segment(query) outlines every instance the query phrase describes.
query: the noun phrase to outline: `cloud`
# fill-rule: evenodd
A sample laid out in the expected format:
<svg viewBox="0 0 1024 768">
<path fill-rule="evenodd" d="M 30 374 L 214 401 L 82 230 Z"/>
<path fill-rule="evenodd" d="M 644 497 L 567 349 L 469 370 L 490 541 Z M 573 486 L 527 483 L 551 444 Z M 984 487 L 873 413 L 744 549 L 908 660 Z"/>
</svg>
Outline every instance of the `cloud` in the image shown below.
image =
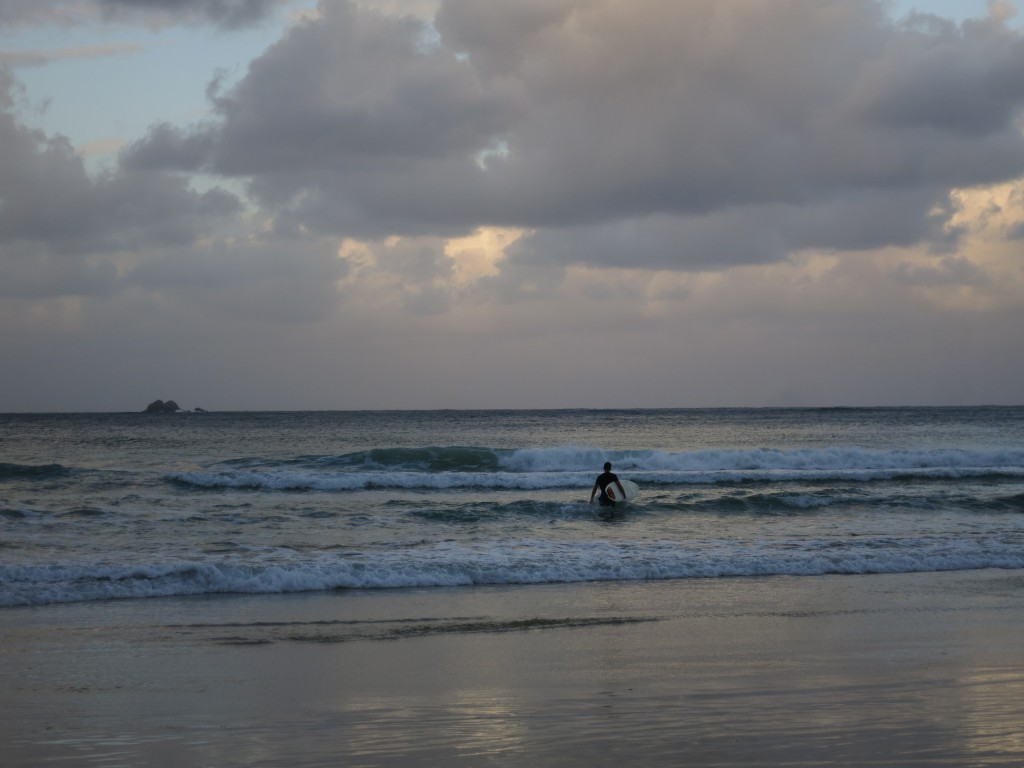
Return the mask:
<svg viewBox="0 0 1024 768">
<path fill-rule="evenodd" d="M 984 287 L 990 285 L 990 279 L 983 269 L 964 257 L 945 257 L 939 264 L 922 266 L 915 265 L 905 262 L 898 265 L 892 273 L 894 279 L 913 285 L 936 286 L 979 286 Z"/>
<path fill-rule="evenodd" d="M 379 236 L 394 233 L 428 233 L 473 229 L 479 220 L 479 205 L 466 198 L 467 183 L 477 189 L 475 154 L 489 146 L 493 136 L 509 122 L 514 103 L 483 88 L 471 67 L 446 49 L 427 46 L 425 24 L 413 18 L 385 16 L 343 2 L 325 4 L 316 18 L 296 26 L 287 37 L 250 65 L 250 74 L 229 93 L 211 92 L 221 122 L 189 131 L 161 125 L 125 155 L 131 166 L 199 170 L 251 179 L 251 193 L 260 204 L 281 211 L 285 223 L 291 210 L 299 223 L 327 233 Z M 449 194 L 474 209 L 452 218 L 455 204 Z"/>
<path fill-rule="evenodd" d="M 274 8 L 289 4 L 295 0 L 5 0 L 0 7 L 0 27 L 47 23 L 76 24 L 99 20 L 137 22 L 153 25 L 208 22 L 229 29 L 251 25 L 267 17 Z"/>
<path fill-rule="evenodd" d="M 953 136 L 969 137 L 989 135 L 1010 124 L 1019 113 L 1024 91 L 1024 80 L 1020 76 L 1024 41 L 994 17 L 986 21 L 967 21 L 962 28 L 930 17 L 925 24 L 908 21 L 897 41 L 898 45 L 876 60 L 851 95 L 855 110 L 880 127 L 898 130 L 929 128 Z"/>
<path fill-rule="evenodd" d="M 389 15 L 344 1 L 327 3 L 253 63 L 245 79 L 226 92 L 213 84 L 214 122 L 188 128 L 160 126 L 125 154 L 128 165 L 216 173 L 248 180 L 254 200 L 276 215 L 280 226 L 364 237 L 471 232 L 482 225 L 538 229 L 537 250 L 565 262 L 615 263 L 601 233 L 638 235 L 650 245 L 628 253 L 631 265 L 686 269 L 775 260 L 803 247 L 854 249 L 952 237 L 935 213 L 948 207 L 949 189 L 1009 180 L 1024 172 L 1024 141 L 1019 120 L 1024 101 L 1024 42 L 1001 16 L 957 25 L 930 17 L 893 23 L 879 2 L 840 0 L 570 0 L 494 3 L 477 0 L 444 0 L 432 26 L 414 17 Z"/>
<path fill-rule="evenodd" d="M 165 18 L 170 21 L 185 20 L 207 20 L 226 28 L 235 28 L 250 25 L 266 17 L 275 7 L 287 4 L 288 0 L 99 0 L 100 9 L 107 17 L 148 17 L 154 15 L 158 18 Z"/>
<path fill-rule="evenodd" d="M 336 244 L 330 241 L 314 239 L 282 241 L 250 236 L 241 238 L 222 238 L 184 248 L 157 249 L 124 274 L 124 290 L 138 290 L 147 295 L 158 297 L 168 313 L 195 314 L 213 323 L 226 322 L 251 323 L 255 332 L 261 324 L 301 325 L 325 320 L 331 317 L 339 299 L 338 283 L 348 274 L 349 264 L 339 257 Z"/>
<path fill-rule="evenodd" d="M 191 188 L 187 177 L 162 171 L 123 169 L 93 177 L 88 174 L 82 160 L 66 138 L 46 135 L 21 123 L 15 109 L 16 80 L 0 68 L 0 287 L 5 296 L 16 295 L 23 290 L 31 294 L 95 293 L 117 278 L 119 270 L 113 267 L 113 254 L 161 247 L 191 245 L 215 226 L 233 219 L 240 211 L 239 199 L 217 187 L 200 193 Z"/>
<path fill-rule="evenodd" d="M 112 138 L 95 141 L 80 145 L 76 149 L 77 154 L 82 157 L 103 156 L 114 154 L 123 148 L 127 143 L 124 139 Z"/>
<path fill-rule="evenodd" d="M 660 214 L 615 220 L 583 226 L 545 228 L 528 235 L 507 252 L 509 260 L 527 264 L 583 263 L 595 266 L 700 271 L 783 261 L 793 252 L 811 249 L 859 251 L 894 245 L 909 245 L 924 240 L 936 247 L 947 247 L 960 231 L 946 225 L 953 206 L 939 203 L 949 195 L 946 190 L 927 187 L 920 189 L 862 191 L 803 204 L 785 203 L 727 207 L 701 214 L 683 215 Z"/>
<path fill-rule="evenodd" d="M 213 408 L 340 407 L 476 407 L 1010 402 L 1024 387 L 1024 369 L 1012 354 L 1024 316 L 1024 278 L 1018 254 L 1024 226 L 1021 35 L 1000 12 L 961 24 L 919 15 L 894 23 L 874 0 L 422 0 L 329 1 L 291 26 L 233 82 L 212 76 L 209 117 L 194 126 L 162 122 L 122 149 L 112 169 L 92 175 L 66 139 L 31 128 L 19 118 L 13 69 L 0 67 L 0 321 L 6 334 L 1 354 L 19 374 L 0 394 L 15 407 L 135 408 L 159 395 Z M 105 3 L 107 19 L 169 21 L 229 24 L 230 3 Z M 99 1 L 0 4 L 0 24 L 37 13 L 102 15 Z M 68 376 L 102 394 L 72 405 L 64 401 Z M 234 7 L 237 13 L 270 11 L 261 3 Z"/>
<path fill-rule="evenodd" d="M 98 58 L 137 53 L 143 50 L 143 46 L 129 43 L 110 44 L 43 50 L 0 51 L 0 64 L 7 64 L 13 67 L 24 66 L 41 66 L 57 60 Z"/>
<path fill-rule="evenodd" d="M 61 22 L 66 23 L 83 20 L 83 12 L 86 5 L 92 5 L 82 0 L 8 0 L 0 5 L 0 27 L 25 25 L 52 22 Z"/>
</svg>

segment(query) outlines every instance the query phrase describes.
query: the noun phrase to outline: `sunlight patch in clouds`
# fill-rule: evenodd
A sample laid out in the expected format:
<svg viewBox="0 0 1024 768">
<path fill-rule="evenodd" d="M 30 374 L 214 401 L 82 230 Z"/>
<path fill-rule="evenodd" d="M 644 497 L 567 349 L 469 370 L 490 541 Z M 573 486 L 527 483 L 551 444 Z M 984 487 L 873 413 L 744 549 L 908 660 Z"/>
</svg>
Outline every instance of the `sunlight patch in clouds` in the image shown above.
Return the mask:
<svg viewBox="0 0 1024 768">
<path fill-rule="evenodd" d="M 499 273 L 498 263 L 503 259 L 506 249 L 525 234 L 524 230 L 512 228 L 483 227 L 467 237 L 449 239 L 445 246 L 445 254 L 454 261 L 454 277 L 456 284 L 465 286 L 484 277 L 493 276 Z"/>
<path fill-rule="evenodd" d="M 362 241 L 344 238 L 339 247 L 338 256 L 350 267 L 347 276 L 338 282 L 348 304 L 362 306 L 365 312 L 377 313 L 384 307 L 388 312 L 409 313 L 416 315 L 440 315 L 452 313 L 462 304 L 478 302 L 479 281 L 498 275 L 506 249 L 524 235 L 522 229 L 483 227 L 468 236 L 452 238 L 392 236 L 381 241 Z"/>
</svg>

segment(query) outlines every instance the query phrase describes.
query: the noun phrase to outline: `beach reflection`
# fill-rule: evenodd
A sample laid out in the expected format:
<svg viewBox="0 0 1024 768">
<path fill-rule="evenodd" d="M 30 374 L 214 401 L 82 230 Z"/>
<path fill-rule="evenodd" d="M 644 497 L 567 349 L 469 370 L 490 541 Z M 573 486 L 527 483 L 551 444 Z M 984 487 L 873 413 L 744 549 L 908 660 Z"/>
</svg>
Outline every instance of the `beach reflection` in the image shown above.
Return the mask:
<svg viewBox="0 0 1024 768">
<path fill-rule="evenodd" d="M 509 705 L 509 698 L 502 693 L 465 692 L 448 701 L 431 705 L 425 702 L 404 706 L 390 698 L 365 698 L 358 701 L 348 701 L 342 722 L 337 725 L 345 745 L 344 752 L 353 758 L 370 760 L 395 759 L 416 755 L 418 760 L 428 755 L 440 760 L 446 759 L 469 760 L 475 757 L 500 755 L 519 751 L 527 740 L 526 728 L 517 709 Z"/>
<path fill-rule="evenodd" d="M 189 765 L 256 768 L 346 766 L 645 766 L 714 765 L 718 768 L 791 765 L 1007 767 L 1024 765 L 1024 668 L 1020 667 L 1021 592 L 997 593 L 988 575 L 925 575 L 913 577 L 656 582 L 508 590 L 462 590 L 247 600 L 163 601 L 10 613 L 18 622 L 0 623 L 0 655 L 8 684 L 0 686 L 0 747 L 2 768 L 72 765 L 140 768 Z M 246 642 L 222 643 L 226 632 Z"/>
<path fill-rule="evenodd" d="M 525 742 L 527 735 L 521 712 L 508 707 L 509 695 L 491 696 L 472 695 L 465 691 L 451 711 L 459 718 L 459 724 L 453 733 L 456 749 L 466 757 L 478 755 L 494 755 L 519 750 Z"/>
<path fill-rule="evenodd" d="M 966 752 L 973 756 L 972 765 L 992 765 L 991 759 L 996 756 L 1024 754 L 1024 672 L 1014 667 L 981 671 L 967 676 L 961 681 L 964 720 L 962 726 Z"/>
</svg>

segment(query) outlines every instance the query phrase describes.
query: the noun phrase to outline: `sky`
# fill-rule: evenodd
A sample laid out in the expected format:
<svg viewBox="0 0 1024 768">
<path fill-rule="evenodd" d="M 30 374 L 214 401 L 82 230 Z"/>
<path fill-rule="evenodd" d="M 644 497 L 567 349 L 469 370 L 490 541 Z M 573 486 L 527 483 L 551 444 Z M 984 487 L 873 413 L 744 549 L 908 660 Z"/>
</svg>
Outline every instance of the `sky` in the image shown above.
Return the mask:
<svg viewBox="0 0 1024 768">
<path fill-rule="evenodd" d="M 1024 24 L 1013 3 L 966 0 L 233 0 L 0 0 L 0 412 L 136 411 L 158 398 L 209 410 L 943 405 L 1020 404 L 1024 396 Z"/>
</svg>

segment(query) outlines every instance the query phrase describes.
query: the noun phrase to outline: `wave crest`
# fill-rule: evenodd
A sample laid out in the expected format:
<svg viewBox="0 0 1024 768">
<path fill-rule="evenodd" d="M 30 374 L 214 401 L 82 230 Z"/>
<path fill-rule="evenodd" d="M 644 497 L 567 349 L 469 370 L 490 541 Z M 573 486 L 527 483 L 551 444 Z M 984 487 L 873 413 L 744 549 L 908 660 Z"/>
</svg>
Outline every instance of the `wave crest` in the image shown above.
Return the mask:
<svg viewBox="0 0 1024 768">
<path fill-rule="evenodd" d="M 173 473 L 166 477 L 173 482 L 200 488 L 233 488 L 272 491 L 316 490 L 335 491 L 390 489 L 438 490 L 469 488 L 524 490 L 589 487 L 604 460 L 612 461 L 616 472 L 643 485 L 666 485 L 835 480 L 866 482 L 901 478 L 944 479 L 991 477 L 1024 478 L 1024 449 L 996 449 L 870 450 L 858 448 L 712 450 L 673 452 L 656 450 L 606 451 L 596 448 L 566 446 L 510 450 L 464 447 L 436 448 L 383 448 L 335 457 L 306 457 L 274 462 L 240 462 L 199 471 Z"/>
<path fill-rule="evenodd" d="M 836 545 L 835 540 L 732 543 L 708 541 L 638 541 L 561 543 L 545 541 L 479 543 L 475 546 L 443 542 L 412 551 L 350 553 L 343 556 L 322 554 L 305 560 L 282 552 L 280 562 L 256 564 L 226 557 L 201 561 L 178 561 L 125 566 L 75 564 L 40 566 L 0 566 L 0 606 L 218 593 L 282 593 L 348 589 L 372 589 L 737 577 L 930 572 L 987 568 L 1024 568 L 1024 556 L 1018 542 L 996 536 L 957 541 L 925 536 L 909 539 L 887 536 L 864 536 Z"/>
</svg>

